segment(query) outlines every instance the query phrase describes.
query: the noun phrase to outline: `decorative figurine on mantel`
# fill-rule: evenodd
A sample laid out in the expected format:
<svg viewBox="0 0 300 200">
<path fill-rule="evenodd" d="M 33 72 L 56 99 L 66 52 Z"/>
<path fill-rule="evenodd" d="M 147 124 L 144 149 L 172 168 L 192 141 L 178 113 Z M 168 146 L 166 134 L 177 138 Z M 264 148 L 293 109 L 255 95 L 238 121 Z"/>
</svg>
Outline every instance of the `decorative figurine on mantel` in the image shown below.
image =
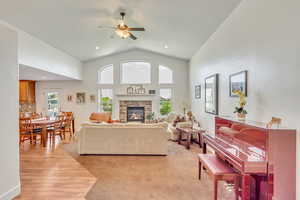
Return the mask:
<svg viewBox="0 0 300 200">
<path fill-rule="evenodd" d="M 237 91 L 233 91 L 235 92 L 233 93 L 239 97 L 239 102 L 238 106 L 235 107 L 235 109 L 234 113 L 237 113 L 237 116 L 239 120 L 245 120 L 247 112 L 244 108 L 246 104 L 245 95 L 246 94 L 239 90 L 235 90 Z"/>
<path fill-rule="evenodd" d="M 130 85 L 127 89 L 127 94 L 134 95 L 141 94 L 141 95 L 146 93 L 146 89 L 142 86 L 144 85 Z"/>
</svg>

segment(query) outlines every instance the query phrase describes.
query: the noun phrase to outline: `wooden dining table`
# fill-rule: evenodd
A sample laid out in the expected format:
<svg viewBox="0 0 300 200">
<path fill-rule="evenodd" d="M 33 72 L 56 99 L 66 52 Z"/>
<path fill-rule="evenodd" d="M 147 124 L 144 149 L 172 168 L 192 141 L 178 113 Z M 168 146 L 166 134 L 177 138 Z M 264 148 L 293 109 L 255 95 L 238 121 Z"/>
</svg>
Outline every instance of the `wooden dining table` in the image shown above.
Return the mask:
<svg viewBox="0 0 300 200">
<path fill-rule="evenodd" d="M 59 122 L 59 120 L 55 118 L 51 119 L 53 118 L 39 118 L 41 119 L 36 119 L 32 120 L 31 124 L 37 127 L 41 127 L 42 129 L 42 143 L 43 147 L 46 147 L 48 138 L 47 135 L 47 127 L 48 127 L 54 124 Z"/>
</svg>

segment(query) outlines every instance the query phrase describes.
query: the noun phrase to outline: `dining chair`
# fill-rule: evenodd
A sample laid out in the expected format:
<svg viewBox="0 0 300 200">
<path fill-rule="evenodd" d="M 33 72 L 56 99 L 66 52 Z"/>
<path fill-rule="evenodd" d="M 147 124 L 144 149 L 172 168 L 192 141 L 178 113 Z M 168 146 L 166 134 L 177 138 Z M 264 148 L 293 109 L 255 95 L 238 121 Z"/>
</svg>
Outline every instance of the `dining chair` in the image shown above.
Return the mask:
<svg viewBox="0 0 300 200">
<path fill-rule="evenodd" d="M 42 115 L 38 113 L 32 113 L 32 117 L 31 115 L 32 119 L 37 119 L 42 117 Z"/>
<path fill-rule="evenodd" d="M 19 143 L 20 144 L 27 140 L 30 140 L 31 145 L 34 141 L 35 144 L 38 139 L 37 135 L 39 137 L 42 145 L 42 132 L 41 128 L 33 126 L 32 122 L 32 118 L 26 117 L 28 118 L 20 118 L 19 123 L 20 136 Z"/>
<path fill-rule="evenodd" d="M 26 141 L 26 140 L 30 140 L 30 144 L 31 142 L 32 144 L 33 138 L 31 123 L 31 119 L 29 118 L 20 118 L 19 123 L 19 144 L 20 144 Z"/>
<path fill-rule="evenodd" d="M 64 124 L 64 117 L 63 115 L 59 115 L 58 117 L 57 115 L 57 122 L 53 124 L 54 125 L 47 128 L 47 133 L 51 134 L 50 135 L 50 141 L 51 139 L 54 144 L 55 142 L 55 140 L 56 136 L 60 136 L 60 139 L 63 140 L 65 139 Z"/>
<path fill-rule="evenodd" d="M 64 126 L 64 131 L 66 135 L 67 131 L 69 134 L 70 140 L 73 136 L 72 124 L 73 116 L 67 115 L 66 114 Z"/>
</svg>

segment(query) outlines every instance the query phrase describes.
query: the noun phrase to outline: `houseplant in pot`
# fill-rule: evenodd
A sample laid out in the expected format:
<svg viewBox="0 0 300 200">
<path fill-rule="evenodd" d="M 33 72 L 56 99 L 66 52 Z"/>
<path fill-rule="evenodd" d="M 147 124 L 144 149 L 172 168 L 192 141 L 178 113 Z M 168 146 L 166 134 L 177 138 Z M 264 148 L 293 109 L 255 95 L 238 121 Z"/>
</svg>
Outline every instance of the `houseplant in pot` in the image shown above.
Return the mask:
<svg viewBox="0 0 300 200">
<path fill-rule="evenodd" d="M 153 122 L 155 118 L 155 114 L 156 113 L 153 112 L 149 113 L 146 117 L 147 123 L 153 123 Z"/>
<path fill-rule="evenodd" d="M 238 106 L 235 107 L 235 109 L 234 113 L 237 113 L 237 116 L 239 120 L 245 120 L 245 119 L 247 112 L 244 108 L 247 102 L 246 103 L 245 97 L 245 93 L 241 92 L 243 91 L 237 90 L 233 92 L 235 93 L 234 94 L 238 96 L 239 97 L 239 101 Z"/>
</svg>

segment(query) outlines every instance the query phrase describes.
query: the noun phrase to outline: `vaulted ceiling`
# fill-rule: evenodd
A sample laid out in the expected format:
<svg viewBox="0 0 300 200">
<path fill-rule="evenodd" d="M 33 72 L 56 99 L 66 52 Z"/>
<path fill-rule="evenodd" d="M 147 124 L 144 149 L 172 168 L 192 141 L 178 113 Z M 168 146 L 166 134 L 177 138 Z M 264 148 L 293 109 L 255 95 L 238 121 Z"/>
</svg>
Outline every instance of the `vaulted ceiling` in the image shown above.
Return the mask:
<svg viewBox="0 0 300 200">
<path fill-rule="evenodd" d="M 240 2 L 240 0 L 127 0 L 22 0 L 0 0 L 0 19 L 5 21 L 37 37 L 55 47 L 64 51 L 73 56 L 78 58 L 83 61 L 125 50 L 135 48 L 140 48 L 171 56 L 188 59 L 198 50 L 225 19 Z M 146 28 L 146 33 L 135 33 L 139 40 L 122 39 L 115 35 L 112 29 L 101 29 L 97 28 L 99 25 L 110 26 L 118 24 L 119 14 L 120 10 L 125 10 L 127 14 L 126 22 L 131 26 L 141 26 Z M 164 48 L 166 44 L 169 48 Z"/>
</svg>

